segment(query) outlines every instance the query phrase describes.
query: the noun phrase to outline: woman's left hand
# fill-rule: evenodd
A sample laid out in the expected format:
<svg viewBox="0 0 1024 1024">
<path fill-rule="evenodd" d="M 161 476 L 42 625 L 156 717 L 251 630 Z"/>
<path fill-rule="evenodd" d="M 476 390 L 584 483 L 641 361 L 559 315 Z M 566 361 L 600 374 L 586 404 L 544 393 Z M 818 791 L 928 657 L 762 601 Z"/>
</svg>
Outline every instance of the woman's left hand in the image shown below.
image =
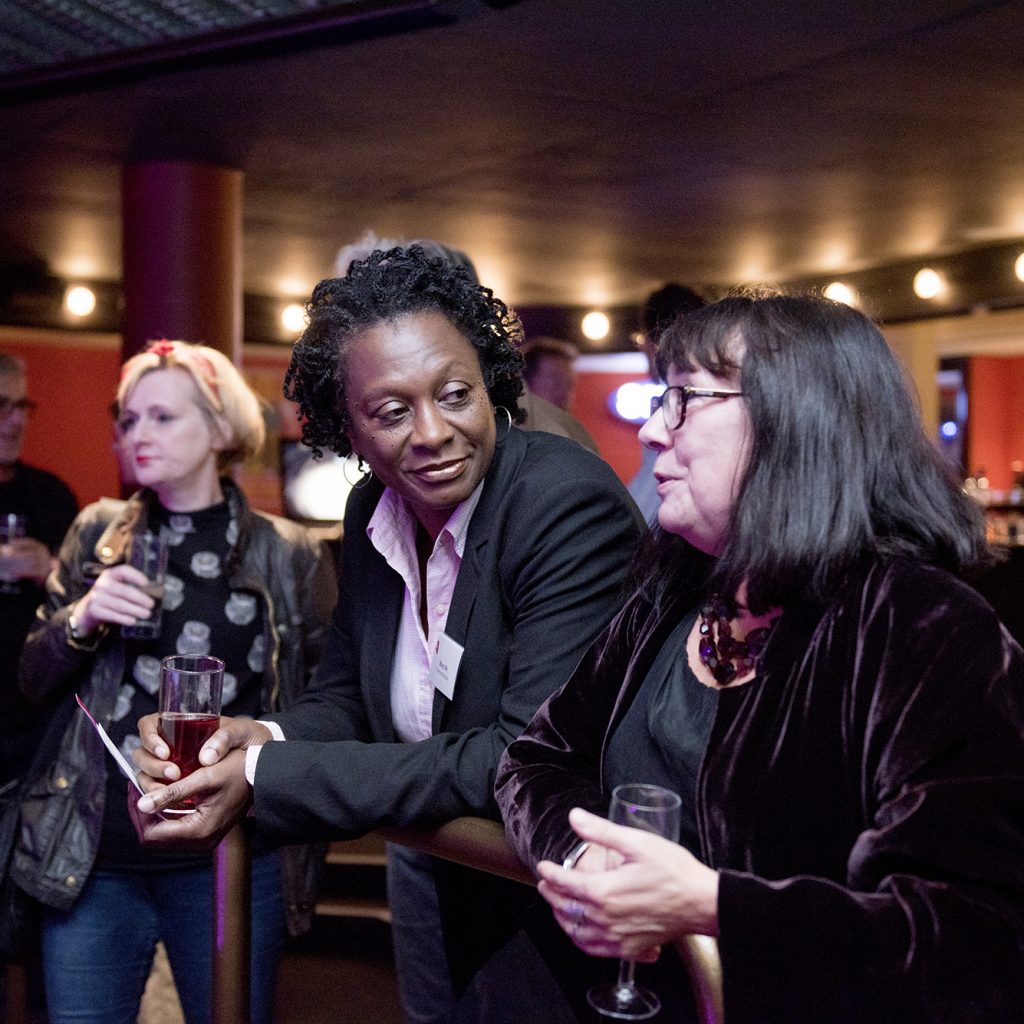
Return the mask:
<svg viewBox="0 0 1024 1024">
<path fill-rule="evenodd" d="M 661 945 L 691 933 L 717 935 L 718 873 L 704 865 L 680 845 L 642 830 L 614 824 L 576 807 L 568 818 L 577 836 L 610 849 L 620 865 L 600 871 L 568 871 L 551 861 L 542 861 L 538 866 L 540 893 L 551 906 L 560 925 L 581 949 L 591 955 L 652 961 L 658 957 Z"/>
<path fill-rule="evenodd" d="M 141 844 L 147 848 L 172 850 L 178 852 L 203 852 L 213 849 L 245 814 L 252 802 L 252 790 L 245 776 L 245 751 L 239 748 L 211 766 L 201 767 L 185 778 L 165 786 L 154 785 L 151 778 L 142 775 L 145 796 L 140 797 L 134 789 L 128 789 L 129 813 Z M 164 818 L 161 813 L 186 798 L 195 800 L 195 810 L 189 814 Z"/>
</svg>

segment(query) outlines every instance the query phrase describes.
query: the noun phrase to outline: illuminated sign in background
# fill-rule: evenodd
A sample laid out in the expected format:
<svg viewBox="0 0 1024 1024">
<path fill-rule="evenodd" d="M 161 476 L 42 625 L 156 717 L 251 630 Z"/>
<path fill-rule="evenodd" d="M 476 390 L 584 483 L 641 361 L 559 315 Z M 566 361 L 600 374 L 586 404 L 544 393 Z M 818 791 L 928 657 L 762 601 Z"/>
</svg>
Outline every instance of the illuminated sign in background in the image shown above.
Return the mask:
<svg viewBox="0 0 1024 1024">
<path fill-rule="evenodd" d="M 666 385 L 650 381 L 624 383 L 610 393 L 608 401 L 609 407 L 618 418 L 626 421 L 639 424 L 644 422 L 649 418 L 652 398 L 661 395 Z"/>
</svg>

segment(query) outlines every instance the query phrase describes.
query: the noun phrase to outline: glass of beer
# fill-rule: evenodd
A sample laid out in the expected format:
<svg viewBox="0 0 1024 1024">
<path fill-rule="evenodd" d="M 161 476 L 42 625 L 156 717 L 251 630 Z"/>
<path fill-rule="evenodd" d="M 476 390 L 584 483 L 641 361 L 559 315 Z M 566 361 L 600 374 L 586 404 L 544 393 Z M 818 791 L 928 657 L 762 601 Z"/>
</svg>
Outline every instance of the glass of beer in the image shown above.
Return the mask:
<svg viewBox="0 0 1024 1024">
<path fill-rule="evenodd" d="M 220 717 L 224 670 L 224 661 L 208 655 L 173 655 L 164 658 L 161 664 L 158 731 L 170 749 L 170 758 L 179 768 L 183 778 L 200 767 L 198 756 L 203 744 L 217 729 Z M 165 809 L 164 813 L 185 814 L 195 810 L 194 800 L 188 798 L 175 807 Z"/>
<path fill-rule="evenodd" d="M 157 533 L 145 531 L 132 534 L 128 562 L 146 575 L 148 581 L 143 589 L 155 602 L 153 610 L 147 618 L 122 627 L 122 635 L 127 638 L 138 639 L 151 639 L 160 636 L 165 577 L 169 547 L 166 533 L 162 530 Z"/>
<path fill-rule="evenodd" d="M 2 513 L 0 517 L 0 546 L 7 545 L 13 540 L 27 536 L 27 518 L 23 515 L 12 513 Z M 8 565 L 8 560 L 6 556 L 0 556 L 0 593 L 11 594 L 17 594 L 21 592 L 21 583 L 19 578 L 16 574 Z"/>
</svg>

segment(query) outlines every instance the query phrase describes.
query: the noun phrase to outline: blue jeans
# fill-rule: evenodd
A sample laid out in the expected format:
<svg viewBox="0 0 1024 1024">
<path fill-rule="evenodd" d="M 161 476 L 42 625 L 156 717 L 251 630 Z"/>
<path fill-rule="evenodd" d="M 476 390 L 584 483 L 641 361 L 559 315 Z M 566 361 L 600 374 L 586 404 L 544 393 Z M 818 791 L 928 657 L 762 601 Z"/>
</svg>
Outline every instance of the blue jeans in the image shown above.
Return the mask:
<svg viewBox="0 0 1024 1024">
<path fill-rule="evenodd" d="M 212 866 L 147 873 L 96 872 L 89 878 L 73 908 L 68 913 L 44 908 L 42 924 L 43 961 L 50 1024 L 134 1024 L 158 939 L 164 942 L 187 1024 L 208 1024 L 211 1014 Z M 251 1024 L 268 1024 L 272 1021 L 277 967 L 285 930 L 279 855 L 275 852 L 254 859 L 252 873 Z"/>
</svg>

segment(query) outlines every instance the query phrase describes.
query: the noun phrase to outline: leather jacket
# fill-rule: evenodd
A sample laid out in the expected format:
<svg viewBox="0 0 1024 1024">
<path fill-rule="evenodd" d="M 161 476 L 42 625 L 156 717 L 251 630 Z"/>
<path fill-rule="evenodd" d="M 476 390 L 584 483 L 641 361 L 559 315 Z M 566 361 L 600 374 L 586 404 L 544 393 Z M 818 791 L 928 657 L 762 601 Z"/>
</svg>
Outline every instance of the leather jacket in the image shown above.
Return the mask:
<svg viewBox="0 0 1024 1024">
<path fill-rule="evenodd" d="M 143 529 L 155 496 L 145 488 L 126 502 L 104 498 L 82 511 L 68 532 L 61 549 L 58 568 L 48 579 L 46 600 L 25 643 L 20 666 L 19 685 L 30 699 L 39 702 L 59 696 L 71 702 L 78 692 L 95 718 L 108 727 L 125 669 L 125 645 L 117 629 L 102 630 L 86 643 L 73 639 L 67 619 L 100 570 L 121 561 L 134 529 Z M 221 483 L 239 532 L 226 566 L 231 588 L 259 594 L 267 656 L 263 680 L 263 708 L 274 712 L 288 707 L 305 688 L 318 660 L 337 594 L 334 563 L 324 546 L 297 523 L 250 510 L 241 490 L 227 477 Z M 106 772 L 112 766 L 99 738 L 83 714 L 73 714 L 53 763 L 30 788 L 22 806 L 22 833 L 10 867 L 13 879 L 31 896 L 56 909 L 69 909 L 94 866 L 104 813 Z M 282 863 L 284 893 L 291 933 L 300 934 L 311 920 L 322 847 L 286 847 Z"/>
</svg>

